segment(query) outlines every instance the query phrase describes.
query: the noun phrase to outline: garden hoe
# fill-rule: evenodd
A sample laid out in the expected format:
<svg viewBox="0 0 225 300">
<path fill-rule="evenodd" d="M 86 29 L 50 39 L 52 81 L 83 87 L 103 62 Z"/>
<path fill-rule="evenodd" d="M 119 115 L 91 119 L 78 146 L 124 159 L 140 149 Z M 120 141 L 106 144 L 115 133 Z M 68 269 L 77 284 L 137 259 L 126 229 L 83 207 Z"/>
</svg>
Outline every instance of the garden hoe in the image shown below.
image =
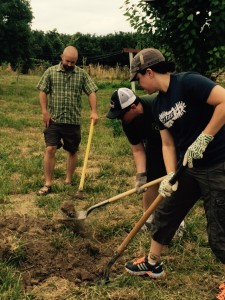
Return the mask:
<svg viewBox="0 0 225 300">
<path fill-rule="evenodd" d="M 92 118 L 89 133 L 88 139 L 84 161 L 82 171 L 79 187 L 76 195 L 79 199 L 83 199 L 83 194 L 84 182 L 86 171 L 88 159 L 90 150 L 91 142 L 93 134 L 94 126 L 94 121 Z"/>
<path fill-rule="evenodd" d="M 139 220 L 124 240 L 121 244 L 117 249 L 113 256 L 106 266 L 104 270 L 103 277 L 103 284 L 108 283 L 109 281 L 109 273 L 112 266 L 116 261 L 123 253 L 127 246 L 134 237 L 145 223 L 149 217 L 154 211 L 164 198 L 164 197 L 159 194 L 152 204 L 149 207 L 145 212 L 144 214 Z M 177 170 L 170 182 L 173 185 L 177 180 L 180 175 L 183 171 L 184 167 L 181 163 L 181 165 Z"/>
<path fill-rule="evenodd" d="M 72 201 L 64 201 L 61 207 L 62 212 L 68 217 L 72 220 L 82 220 L 86 219 L 89 214 L 95 209 L 101 207 L 130 195 L 134 194 L 136 191 L 135 187 L 132 189 L 117 195 L 113 197 L 98 203 L 90 207 L 86 210 L 79 211 L 75 211 L 74 205 Z M 142 188 L 147 188 L 159 183 L 166 177 L 164 176 L 157 179 L 142 185 Z"/>
</svg>

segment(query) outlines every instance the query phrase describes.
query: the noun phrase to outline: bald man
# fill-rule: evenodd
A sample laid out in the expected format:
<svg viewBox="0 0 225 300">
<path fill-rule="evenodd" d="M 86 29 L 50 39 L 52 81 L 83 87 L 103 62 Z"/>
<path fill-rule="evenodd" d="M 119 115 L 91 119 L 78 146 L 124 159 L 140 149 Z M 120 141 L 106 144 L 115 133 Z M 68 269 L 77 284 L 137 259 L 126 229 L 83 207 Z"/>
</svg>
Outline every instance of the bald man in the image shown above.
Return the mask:
<svg viewBox="0 0 225 300">
<path fill-rule="evenodd" d="M 45 183 L 38 192 L 38 195 L 43 196 L 52 192 L 52 185 L 55 162 L 55 156 L 57 149 L 62 147 L 67 153 L 65 184 L 72 185 L 72 179 L 77 163 L 77 154 L 81 140 L 81 130 L 80 126 L 81 112 L 81 97 L 83 91 L 88 97 L 90 108 L 90 117 L 96 125 L 98 118 L 96 103 L 97 102 L 96 95 L 97 87 L 93 81 L 87 73 L 76 65 L 78 58 L 78 50 L 72 46 L 66 47 L 61 55 L 61 62 L 57 65 L 51 67 L 46 70 L 37 85 L 39 92 L 39 100 L 43 118 L 44 128 L 44 137 L 46 146 L 44 158 L 44 169 Z"/>
</svg>

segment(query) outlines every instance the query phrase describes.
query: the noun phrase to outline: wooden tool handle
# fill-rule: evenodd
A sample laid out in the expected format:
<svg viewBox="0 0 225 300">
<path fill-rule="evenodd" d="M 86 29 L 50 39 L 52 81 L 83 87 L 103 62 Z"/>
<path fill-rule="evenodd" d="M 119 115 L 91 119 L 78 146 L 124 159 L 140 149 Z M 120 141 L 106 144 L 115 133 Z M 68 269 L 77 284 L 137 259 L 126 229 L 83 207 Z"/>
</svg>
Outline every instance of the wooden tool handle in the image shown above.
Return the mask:
<svg viewBox="0 0 225 300">
<path fill-rule="evenodd" d="M 87 144 L 86 151 L 85 155 L 84 160 L 82 171 L 80 182 L 78 190 L 81 191 L 83 191 L 84 182 L 85 176 L 87 165 L 90 149 L 92 137 L 93 136 L 94 124 L 94 120 L 92 119 L 91 121 L 89 133 L 88 140 Z"/>
<path fill-rule="evenodd" d="M 108 202 L 112 202 L 122 198 L 130 195 L 135 193 L 136 191 L 136 189 L 134 188 L 132 189 L 131 189 L 127 191 L 117 195 L 107 200 L 104 201 L 108 201 L 106 202 L 110 203 Z M 148 182 L 140 187 L 143 188 L 147 188 L 159 183 L 167 176 L 162 176 L 164 177 L 161 177 L 152 181 Z"/>
</svg>

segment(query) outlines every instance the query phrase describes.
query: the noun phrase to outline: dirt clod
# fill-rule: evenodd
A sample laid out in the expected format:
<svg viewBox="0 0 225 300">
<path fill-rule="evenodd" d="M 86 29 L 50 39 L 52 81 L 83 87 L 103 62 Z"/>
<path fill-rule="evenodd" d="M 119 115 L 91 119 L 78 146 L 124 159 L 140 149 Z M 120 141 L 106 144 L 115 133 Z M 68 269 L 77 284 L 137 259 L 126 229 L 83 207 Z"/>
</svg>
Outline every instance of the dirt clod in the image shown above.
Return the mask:
<svg viewBox="0 0 225 300">
<path fill-rule="evenodd" d="M 76 211 L 74 205 L 72 201 L 64 201 L 61 206 L 61 210 L 67 217 L 74 218 L 76 217 Z"/>
</svg>

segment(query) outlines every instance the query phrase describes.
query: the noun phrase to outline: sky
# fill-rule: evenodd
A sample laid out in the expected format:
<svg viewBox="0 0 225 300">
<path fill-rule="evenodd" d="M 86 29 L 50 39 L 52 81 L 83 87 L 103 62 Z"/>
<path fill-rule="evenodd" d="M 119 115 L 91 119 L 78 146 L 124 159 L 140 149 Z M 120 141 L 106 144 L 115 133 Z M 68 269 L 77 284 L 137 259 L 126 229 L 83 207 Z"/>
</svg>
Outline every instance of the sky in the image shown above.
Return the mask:
<svg viewBox="0 0 225 300">
<path fill-rule="evenodd" d="M 124 9 L 119 9 L 124 4 L 124 0 L 30 0 L 30 4 L 34 18 L 32 22 L 32 30 L 41 30 L 45 32 L 56 29 L 59 34 L 73 34 L 79 32 L 83 34 L 102 35 L 113 34 L 117 32 L 131 32 L 135 31 L 131 27 L 125 16 L 123 15 Z"/>
</svg>

